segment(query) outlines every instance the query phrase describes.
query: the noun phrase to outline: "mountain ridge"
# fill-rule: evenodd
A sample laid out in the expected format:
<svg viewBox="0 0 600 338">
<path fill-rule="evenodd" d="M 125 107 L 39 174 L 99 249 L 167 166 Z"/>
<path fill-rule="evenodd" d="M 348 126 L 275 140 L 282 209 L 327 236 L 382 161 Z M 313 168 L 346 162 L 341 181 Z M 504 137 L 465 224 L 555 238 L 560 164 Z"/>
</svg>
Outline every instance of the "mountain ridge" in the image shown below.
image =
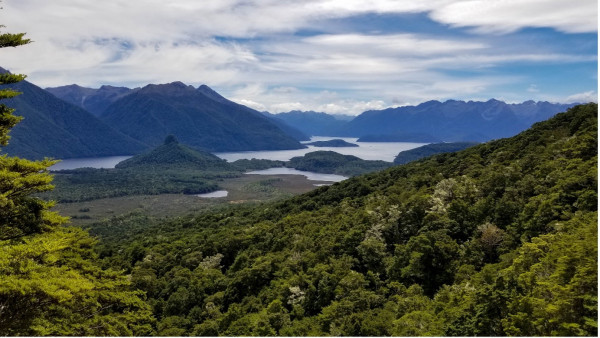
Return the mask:
<svg viewBox="0 0 600 338">
<path fill-rule="evenodd" d="M 230 101 L 204 87 L 199 90 L 178 81 L 169 84 L 149 85 L 116 101 L 109 106 L 101 117 L 103 121 L 135 139 L 154 146 L 158 145 L 169 134 L 174 134 L 181 142 L 198 149 L 205 149 L 211 151 L 235 151 L 301 149 L 302 145 L 257 111 Z"/>
<path fill-rule="evenodd" d="M 364 112 L 338 130 L 336 136 L 347 136 L 360 137 L 368 135 L 377 135 L 411 133 L 423 133 L 433 135 L 445 142 L 466 141 L 485 141 L 514 135 L 535 123 L 549 118 L 555 114 L 571 107 L 576 104 L 554 104 L 544 101 L 535 102 L 530 100 L 517 104 L 510 104 L 494 99 L 486 101 L 470 101 L 448 100 L 444 102 L 433 100 L 427 101 L 415 106 L 406 106 L 381 110 L 372 110 Z"/>
</svg>

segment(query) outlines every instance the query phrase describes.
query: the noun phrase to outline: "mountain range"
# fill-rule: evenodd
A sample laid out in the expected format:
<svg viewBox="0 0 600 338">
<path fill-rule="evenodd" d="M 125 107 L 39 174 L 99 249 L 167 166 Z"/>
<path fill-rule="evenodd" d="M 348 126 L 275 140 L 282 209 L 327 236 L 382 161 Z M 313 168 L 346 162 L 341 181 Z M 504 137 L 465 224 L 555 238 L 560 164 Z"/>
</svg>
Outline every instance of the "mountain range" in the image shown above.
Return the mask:
<svg viewBox="0 0 600 338">
<path fill-rule="evenodd" d="M 87 111 L 57 98 L 46 91 L 26 81 L 9 86 L 23 94 L 6 101 L 6 105 L 15 109 L 15 115 L 22 116 L 23 120 L 10 131 L 11 139 L 8 146 L 2 148 L 2 152 L 31 159 L 41 159 L 45 157 L 65 158 L 127 155 L 143 151 L 148 146 L 115 130 Z"/>
<path fill-rule="evenodd" d="M 346 115 L 332 115 L 321 112 L 307 111 L 291 111 L 289 112 L 269 115 L 299 130 L 305 134 L 311 136 L 329 136 L 333 135 L 349 121 L 354 117 Z"/>
<path fill-rule="evenodd" d="M 407 106 L 382 110 L 366 111 L 340 128 L 333 136 L 361 137 L 367 135 L 390 135 L 422 133 L 431 135 L 446 142 L 469 141 L 484 141 L 512 136 L 530 127 L 533 123 L 545 120 L 575 105 L 576 104 L 555 104 L 547 102 L 540 102 L 528 101 L 518 104 L 510 104 L 493 99 L 485 102 L 447 100 L 446 102 L 430 101 L 414 106 Z"/>
<path fill-rule="evenodd" d="M 9 105 L 17 109 L 17 114 L 27 117 L 12 132 L 13 140 L 5 150 L 11 154 L 33 158 L 51 157 L 64 158 L 136 154 L 146 149 L 160 145 L 167 135 L 173 134 L 183 143 L 194 148 L 215 152 L 234 151 L 299 149 L 305 147 L 299 143 L 317 135 L 328 136 L 360 137 L 360 141 L 429 142 L 485 141 L 514 135 L 532 125 L 568 108 L 573 105 L 528 101 L 518 104 L 510 104 L 493 99 L 486 102 L 462 101 L 429 101 L 419 105 L 368 111 L 354 118 L 310 111 L 306 112 L 296 111 L 277 114 L 262 113 L 228 100 L 204 84 L 197 88 L 177 82 L 134 88 L 103 86 L 97 89 L 81 87 L 77 85 L 49 88 L 45 91 L 27 81 L 13 86 L 26 94 L 13 98 Z"/>
<path fill-rule="evenodd" d="M 102 120 L 121 132 L 143 143 L 153 146 L 159 145 L 167 135 L 173 134 L 183 143 L 192 147 L 212 151 L 236 151 L 299 149 L 305 147 L 296 140 L 287 134 L 259 112 L 226 99 L 205 85 L 195 88 L 178 82 L 168 84 L 148 85 L 119 99 L 110 105 L 101 116 Z"/>
<path fill-rule="evenodd" d="M 101 116 L 108 106 L 123 97 L 140 89 L 140 88 L 131 89 L 126 87 L 117 87 L 108 85 L 104 85 L 97 89 L 84 87 L 74 84 L 65 86 L 44 88 L 49 92 L 59 98 L 86 110 L 96 116 Z"/>
</svg>

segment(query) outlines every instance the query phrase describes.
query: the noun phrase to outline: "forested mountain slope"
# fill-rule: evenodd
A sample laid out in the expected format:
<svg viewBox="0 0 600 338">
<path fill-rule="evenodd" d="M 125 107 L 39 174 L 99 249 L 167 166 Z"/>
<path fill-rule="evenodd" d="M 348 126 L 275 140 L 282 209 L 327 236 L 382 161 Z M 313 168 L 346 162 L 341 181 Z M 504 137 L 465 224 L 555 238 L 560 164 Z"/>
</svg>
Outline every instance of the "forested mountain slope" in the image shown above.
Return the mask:
<svg viewBox="0 0 600 338">
<path fill-rule="evenodd" d="M 117 87 L 108 85 L 104 85 L 97 89 L 84 87 L 75 84 L 65 86 L 46 88 L 44 89 L 59 98 L 82 108 L 96 116 L 100 116 L 108 107 L 111 104 L 122 97 L 138 90 L 140 88 L 133 89 L 122 87 Z"/>
<path fill-rule="evenodd" d="M 167 135 L 173 134 L 183 143 L 196 148 L 212 151 L 276 150 L 285 149 L 299 149 L 304 147 L 257 111 L 227 100 L 206 86 L 202 86 L 197 89 L 179 82 L 174 82 L 169 84 L 149 85 L 118 100 L 108 107 L 101 117 L 107 124 L 141 142 L 155 146 L 160 145 Z"/>
<path fill-rule="evenodd" d="M 394 160 L 394 163 L 399 164 L 404 164 L 423 158 L 431 156 L 436 154 L 443 153 L 454 152 L 459 151 L 478 144 L 477 142 L 454 142 L 452 143 L 436 143 L 428 144 L 423 146 L 400 152 Z"/>
<path fill-rule="evenodd" d="M 120 219 L 95 226 L 92 231 L 100 235 L 103 243 L 100 253 L 106 265 L 127 270 L 135 287 L 145 291 L 157 319 L 157 332 L 162 335 L 340 335 L 411 336 L 439 335 L 597 336 L 597 104 L 586 104 L 569 110 L 516 136 L 478 145 L 457 153 L 443 154 L 376 173 L 357 177 L 282 202 L 255 207 L 241 207 L 175 220 L 150 227 L 144 218 Z"/>
<path fill-rule="evenodd" d="M 2 150 L 11 155 L 35 159 L 50 157 L 63 159 L 68 158 L 123 155 L 130 155 L 143 151 L 147 146 L 115 130 L 85 110 L 59 99 L 42 89 L 26 81 L 18 82 L 9 87 L 24 93 L 23 94 L 7 101 L 7 105 L 16 109 L 16 115 L 25 117 L 11 132 L 12 139 L 10 144 Z"/>
</svg>

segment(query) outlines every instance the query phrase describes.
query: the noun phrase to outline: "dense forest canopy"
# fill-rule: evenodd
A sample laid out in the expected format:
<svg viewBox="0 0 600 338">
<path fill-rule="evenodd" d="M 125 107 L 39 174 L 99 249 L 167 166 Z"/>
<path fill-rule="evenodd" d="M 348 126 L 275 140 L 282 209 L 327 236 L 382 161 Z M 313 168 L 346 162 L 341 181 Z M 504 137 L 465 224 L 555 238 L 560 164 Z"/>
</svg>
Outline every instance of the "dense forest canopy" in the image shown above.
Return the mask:
<svg viewBox="0 0 600 338">
<path fill-rule="evenodd" d="M 145 291 L 155 319 L 157 335 L 377 335 L 458 335 L 475 336 L 597 335 L 597 103 L 575 107 L 516 136 L 475 146 L 457 153 L 437 155 L 424 160 L 357 177 L 287 200 L 255 207 L 241 206 L 155 223 L 140 215 L 118 218 L 92 227 L 92 232 L 101 237 L 99 252 L 105 266 L 130 272 L 134 288 Z"/>
</svg>

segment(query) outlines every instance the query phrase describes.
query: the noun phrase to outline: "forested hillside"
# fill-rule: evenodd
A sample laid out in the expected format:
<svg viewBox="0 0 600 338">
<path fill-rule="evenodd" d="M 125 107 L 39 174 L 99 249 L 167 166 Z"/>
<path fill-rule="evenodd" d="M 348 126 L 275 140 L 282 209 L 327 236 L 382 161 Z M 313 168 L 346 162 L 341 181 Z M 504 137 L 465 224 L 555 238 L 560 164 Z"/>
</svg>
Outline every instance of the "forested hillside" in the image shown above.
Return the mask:
<svg viewBox="0 0 600 338">
<path fill-rule="evenodd" d="M 121 98 L 110 105 L 101 117 L 108 125 L 141 142 L 153 146 L 159 146 L 167 135 L 173 134 L 183 143 L 195 148 L 213 151 L 239 151 L 297 149 L 305 147 L 257 111 L 227 100 L 206 86 L 195 88 L 179 82 L 174 82 L 169 84 L 149 85 Z"/>
<path fill-rule="evenodd" d="M 32 159 L 42 159 L 46 157 L 61 158 L 59 159 L 82 157 L 129 155 L 140 152 L 149 147 L 115 130 L 85 110 L 59 99 L 42 89 L 26 81 L 11 84 L 11 88 L 24 93 L 7 101 L 7 105 L 16 109 L 16 115 L 25 117 L 11 132 L 13 141 L 6 147 L 2 151 L 11 155 L 21 156 Z M 0 67 L 0 72 L 4 71 Z"/>
<path fill-rule="evenodd" d="M 91 228 L 101 239 L 100 256 L 106 266 L 127 271 L 135 288 L 145 291 L 157 322 L 155 331 L 161 335 L 311 335 L 439 336 L 444 335 L 597 336 L 597 104 L 586 104 L 569 110 L 516 136 L 475 146 L 455 154 L 444 154 L 372 174 L 357 177 L 281 202 L 254 207 L 237 207 L 151 225 L 144 217 L 118 218 Z"/>
</svg>

